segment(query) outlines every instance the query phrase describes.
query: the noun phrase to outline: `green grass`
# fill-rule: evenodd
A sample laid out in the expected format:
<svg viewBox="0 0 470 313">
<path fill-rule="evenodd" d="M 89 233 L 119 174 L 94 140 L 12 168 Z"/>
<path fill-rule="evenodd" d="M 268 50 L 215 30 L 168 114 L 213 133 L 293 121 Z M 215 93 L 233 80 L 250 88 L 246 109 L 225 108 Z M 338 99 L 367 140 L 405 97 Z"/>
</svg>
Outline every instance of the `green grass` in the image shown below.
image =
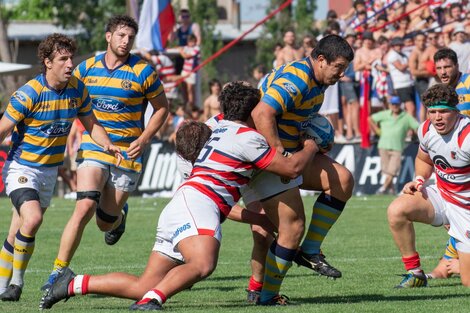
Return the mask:
<svg viewBox="0 0 470 313">
<path fill-rule="evenodd" d="M 247 225 L 227 221 L 223 226 L 223 241 L 218 268 L 210 278 L 194 286 L 191 291 L 185 291 L 171 298 L 165 305 L 165 310 L 171 312 L 265 312 L 278 311 L 299 313 L 306 312 L 468 312 L 470 305 L 469 289 L 462 287 L 458 278 L 431 281 L 429 288 L 406 290 L 392 289 L 401 280 L 396 274 L 404 273 L 399 255 L 390 235 L 386 219 L 386 207 L 393 197 L 381 196 L 352 198 L 341 218 L 331 231 L 322 248 L 332 264 L 342 270 L 344 277 L 335 281 L 313 275 L 305 268 L 291 267 L 281 291 L 290 297 L 293 304 L 287 307 L 279 308 L 251 306 L 245 303 L 247 280 L 250 274 L 249 261 L 251 246 L 251 236 Z M 104 244 L 103 235 L 92 221 L 88 226 L 80 247 L 71 264 L 76 273 L 98 274 L 113 271 L 123 271 L 139 274 L 143 270 L 154 241 L 155 229 L 159 213 L 168 200 L 132 198 L 126 233 L 116 246 L 110 247 Z M 63 228 L 73 210 L 74 202 L 66 200 L 54 199 L 37 237 L 36 249 L 26 274 L 26 284 L 21 301 L 17 303 L 0 303 L 0 312 L 36 312 L 41 294 L 39 288 L 49 275 Z M 52 312 L 125 312 L 133 301 L 90 295 L 72 298 L 66 303 L 57 303 Z M 445 230 L 424 225 L 417 225 L 418 248 L 425 270 L 430 271 L 443 253 L 447 238 Z M 4 239 L 9 225 L 10 205 L 8 199 L 1 198 L 0 203 L 0 237 Z M 313 197 L 307 197 L 303 200 L 310 215 Z"/>
</svg>

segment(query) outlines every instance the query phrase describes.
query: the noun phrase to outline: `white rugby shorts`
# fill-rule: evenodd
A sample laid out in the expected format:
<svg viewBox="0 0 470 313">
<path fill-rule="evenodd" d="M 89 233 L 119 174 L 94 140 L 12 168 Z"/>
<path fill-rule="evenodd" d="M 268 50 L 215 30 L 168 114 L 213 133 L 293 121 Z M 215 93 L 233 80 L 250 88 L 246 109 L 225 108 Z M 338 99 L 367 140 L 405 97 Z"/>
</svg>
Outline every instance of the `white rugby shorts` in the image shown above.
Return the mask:
<svg viewBox="0 0 470 313">
<path fill-rule="evenodd" d="M 184 239 L 192 236 L 203 235 L 208 235 L 214 237 L 220 242 L 222 237 L 220 222 L 220 211 L 216 204 L 208 197 L 197 190 L 187 186 L 179 189 L 168 204 L 163 210 L 159 218 L 156 235 L 156 239 L 153 250 L 168 256 L 174 259 L 184 262 L 184 258 L 178 249 L 178 243 Z"/>
<path fill-rule="evenodd" d="M 13 160 L 14 161 L 7 161 L 4 166 L 2 172 L 3 177 L 6 188 L 6 194 L 9 195 L 13 191 L 22 188 L 31 188 L 37 191 L 39 195 L 41 208 L 45 208 L 49 207 L 56 183 L 57 179 L 58 167 L 34 167 L 23 165 Z"/>
</svg>

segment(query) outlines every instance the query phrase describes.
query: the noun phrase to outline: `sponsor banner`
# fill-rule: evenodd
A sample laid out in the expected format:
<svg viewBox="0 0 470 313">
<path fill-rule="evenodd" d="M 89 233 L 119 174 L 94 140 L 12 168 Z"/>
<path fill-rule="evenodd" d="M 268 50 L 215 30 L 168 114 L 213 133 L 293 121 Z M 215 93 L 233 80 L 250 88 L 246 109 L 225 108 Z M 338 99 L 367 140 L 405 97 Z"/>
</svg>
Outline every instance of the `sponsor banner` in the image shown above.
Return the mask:
<svg viewBox="0 0 470 313">
<path fill-rule="evenodd" d="M 157 196 L 167 196 L 171 197 L 182 181 L 181 175 L 177 172 L 176 154 L 173 145 L 167 142 L 153 142 L 144 157 L 143 172 L 136 193 L 140 195 Z M 354 192 L 356 195 L 369 194 L 375 194 L 383 182 L 384 178 L 381 174 L 381 170 L 380 159 L 376 145 L 366 149 L 361 148 L 359 144 L 336 144 L 330 152 L 329 155 L 339 163 L 343 165 L 353 173 L 355 180 L 355 188 Z M 410 143 L 406 148 L 403 154 L 402 163 L 400 174 L 395 180 L 395 190 L 400 190 L 405 183 L 413 179 L 414 175 L 414 160 L 416 156 L 418 147 L 418 143 Z"/>
</svg>

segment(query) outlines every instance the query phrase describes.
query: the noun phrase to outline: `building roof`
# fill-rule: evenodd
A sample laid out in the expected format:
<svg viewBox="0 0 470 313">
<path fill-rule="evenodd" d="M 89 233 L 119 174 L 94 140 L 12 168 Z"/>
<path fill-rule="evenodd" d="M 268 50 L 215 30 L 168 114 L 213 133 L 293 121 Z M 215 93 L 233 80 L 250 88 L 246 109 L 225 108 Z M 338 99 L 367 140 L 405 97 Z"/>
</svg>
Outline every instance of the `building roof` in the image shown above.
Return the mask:
<svg viewBox="0 0 470 313">
<path fill-rule="evenodd" d="M 8 24 L 7 33 L 9 39 L 27 41 L 41 41 L 49 35 L 53 33 L 61 33 L 70 36 L 75 36 L 79 34 L 84 32 L 84 30 L 80 28 L 68 29 L 64 29 L 63 27 L 54 25 L 50 22 L 36 21 L 12 21 Z"/>
</svg>

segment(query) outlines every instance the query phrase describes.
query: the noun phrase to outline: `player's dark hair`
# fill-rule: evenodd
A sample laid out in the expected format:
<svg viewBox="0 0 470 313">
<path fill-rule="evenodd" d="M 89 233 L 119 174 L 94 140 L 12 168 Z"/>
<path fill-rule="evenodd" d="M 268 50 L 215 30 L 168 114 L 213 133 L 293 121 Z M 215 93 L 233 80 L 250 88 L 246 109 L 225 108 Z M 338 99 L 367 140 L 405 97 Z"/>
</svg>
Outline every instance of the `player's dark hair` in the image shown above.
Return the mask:
<svg viewBox="0 0 470 313">
<path fill-rule="evenodd" d="M 133 28 L 135 32 L 137 35 L 138 29 L 138 25 L 136 21 L 131 17 L 126 15 L 117 15 L 110 18 L 110 19 L 107 24 L 106 27 L 105 31 L 113 33 L 117 28 L 121 26 Z"/>
<path fill-rule="evenodd" d="M 39 44 L 38 49 L 38 57 L 42 65 L 44 74 L 46 71 L 46 67 L 44 63 L 45 59 L 53 60 L 57 52 L 65 52 L 63 51 L 70 52 L 73 56 L 75 53 L 77 48 L 75 42 L 70 38 L 62 34 L 56 33 L 50 35 Z"/>
<path fill-rule="evenodd" d="M 354 56 L 353 50 L 346 40 L 340 36 L 336 35 L 328 35 L 323 38 L 318 42 L 316 46 L 312 51 L 311 56 L 313 59 L 317 59 L 321 55 L 323 55 L 328 63 L 330 63 L 336 60 L 340 57 L 344 57 L 346 59 L 350 62 L 353 60 Z"/>
<path fill-rule="evenodd" d="M 435 63 L 443 59 L 447 59 L 451 60 L 454 64 L 458 64 L 458 60 L 456 52 L 454 50 L 447 48 L 441 48 L 443 49 L 439 49 L 434 55 L 434 61 Z"/>
<path fill-rule="evenodd" d="M 182 124 L 178 129 L 176 133 L 176 153 L 184 159 L 194 164 L 201 150 L 210 137 L 212 133 L 211 129 L 204 123 L 197 121 L 187 121 Z"/>
<path fill-rule="evenodd" d="M 442 103 L 448 106 L 452 107 L 456 107 L 459 103 L 459 99 L 458 95 L 455 90 L 455 88 L 447 84 L 441 84 L 436 84 L 432 86 L 427 90 L 423 93 L 422 98 L 423 104 L 428 108 L 438 103 Z"/>
<path fill-rule="evenodd" d="M 224 119 L 232 121 L 239 121 L 246 122 L 250 116 L 251 112 L 260 100 L 260 91 L 244 81 L 234 81 L 236 82 L 231 82 L 225 85 L 218 98 L 224 115 Z"/>
</svg>

